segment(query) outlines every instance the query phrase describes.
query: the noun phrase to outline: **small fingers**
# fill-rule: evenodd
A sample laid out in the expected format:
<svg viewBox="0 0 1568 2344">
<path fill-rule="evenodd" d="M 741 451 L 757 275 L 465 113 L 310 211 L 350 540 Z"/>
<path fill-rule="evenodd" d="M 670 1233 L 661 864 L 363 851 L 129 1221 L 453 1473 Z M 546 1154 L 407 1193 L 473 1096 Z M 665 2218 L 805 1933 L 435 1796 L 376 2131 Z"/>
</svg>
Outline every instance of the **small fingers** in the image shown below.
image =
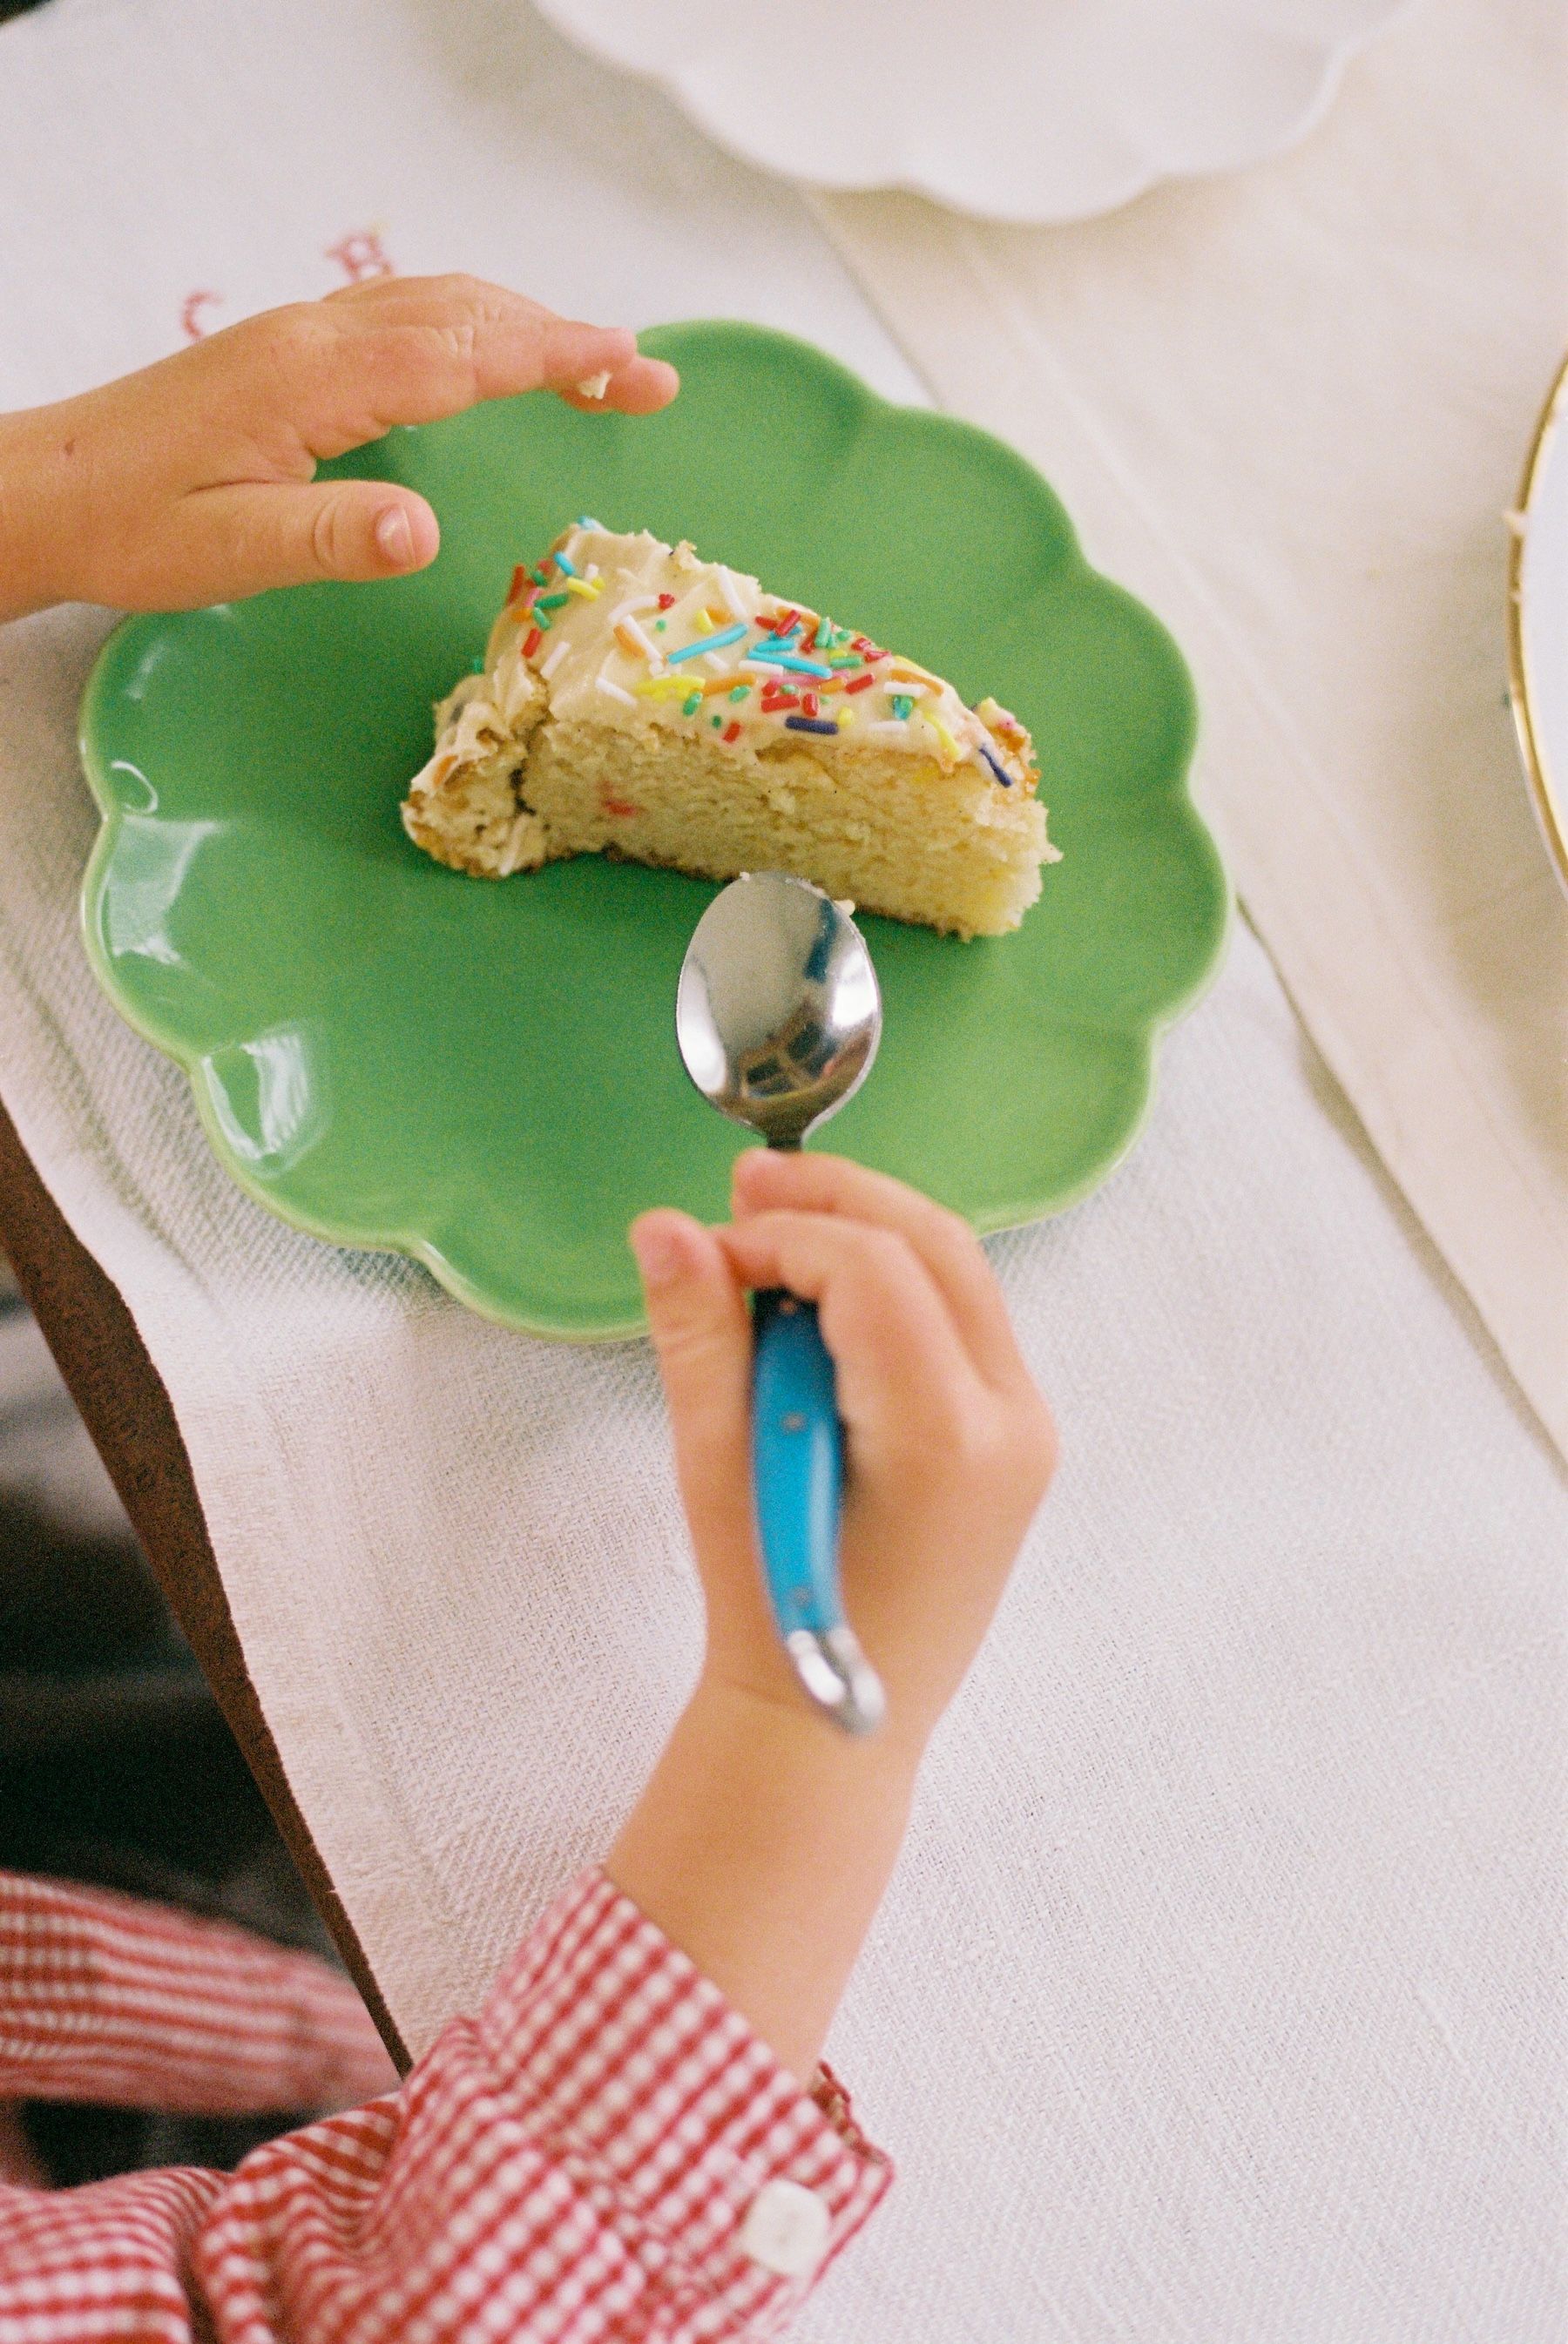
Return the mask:
<svg viewBox="0 0 1568 2344">
<path fill-rule="evenodd" d="M 835 1156 L 750 1149 L 735 1158 L 733 1179 L 736 1217 L 783 1208 L 831 1214 L 896 1232 L 907 1241 L 942 1291 L 957 1329 L 983 1379 L 1003 1389 L 1027 1379 L 997 1282 L 975 1234 L 960 1217 L 900 1181 Z"/>
<path fill-rule="evenodd" d="M 561 394 L 567 403 L 587 413 L 613 411 L 632 415 L 653 414 L 668 405 L 679 390 L 679 375 L 668 362 L 638 354 L 622 368 L 612 370 L 603 389 L 595 395 L 582 390 L 581 381 L 597 382 L 601 369 L 581 379 Z"/>
<path fill-rule="evenodd" d="M 980 1386 L 940 1289 L 911 1246 L 898 1233 L 814 1212 L 770 1211 L 713 1233 L 739 1278 L 751 1288 L 782 1287 L 817 1303 L 823 1336 L 837 1368 L 842 1413 L 853 1429 L 901 1447 L 952 1422 L 981 1397 Z"/>
<path fill-rule="evenodd" d="M 182 500 L 163 573 L 158 607 L 187 607 L 219 599 L 237 599 L 267 590 L 329 579 L 366 581 L 404 574 L 426 566 L 439 549 L 439 527 L 429 505 L 413 492 L 374 481 L 343 481 L 308 486 L 260 483 L 197 490 Z"/>
<path fill-rule="evenodd" d="M 329 369 L 339 395 L 336 411 L 325 421 L 331 439 L 316 452 L 329 455 L 358 442 L 340 434 L 432 420 L 460 411 L 477 401 L 547 388 L 588 411 L 652 412 L 668 403 L 679 386 L 674 369 L 640 355 L 631 328 L 602 327 L 566 318 L 511 290 L 461 276 L 423 279 L 388 278 L 342 289 L 319 307 L 326 338 L 339 345 Z M 309 357 L 309 313 L 295 317 Z M 595 385 L 597 396 L 579 390 L 584 382 Z"/>
<path fill-rule="evenodd" d="M 643 1282 L 650 1329 L 670 1409 L 679 1477 L 700 1561 L 751 1550 L 749 1438 L 752 1332 L 744 1293 L 713 1232 L 677 1210 L 659 1209 L 641 1216 L 628 1235 Z"/>
</svg>

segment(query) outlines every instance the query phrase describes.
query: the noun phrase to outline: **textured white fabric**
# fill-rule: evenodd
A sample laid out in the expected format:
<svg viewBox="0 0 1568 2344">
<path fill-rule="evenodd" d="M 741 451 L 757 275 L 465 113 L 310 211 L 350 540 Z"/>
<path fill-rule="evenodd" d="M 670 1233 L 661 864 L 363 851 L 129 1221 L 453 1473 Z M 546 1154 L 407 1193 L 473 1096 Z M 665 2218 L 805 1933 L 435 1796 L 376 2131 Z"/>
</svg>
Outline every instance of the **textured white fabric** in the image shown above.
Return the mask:
<svg viewBox="0 0 1568 2344">
<path fill-rule="evenodd" d="M 1507 702 L 1504 620 L 1509 540 L 1504 520 L 1568 331 L 1568 19 L 1560 0 L 1428 0 L 1353 66 L 1328 123 L 1296 151 L 1242 177 L 1165 190 L 1106 220 L 1056 230 L 986 228 L 907 197 L 830 198 L 823 213 L 941 400 L 1011 438 L 1044 469 L 1084 526 L 1090 554 L 1160 610 L 1195 663 L 1205 712 L 1203 780 L 1241 893 L 1302 1015 L 1386 1162 L 1473 1299 L 1560 1449 L 1568 1454 L 1568 909 L 1531 815 Z"/>
<path fill-rule="evenodd" d="M 932 1754 L 908 1847 L 830 2046 L 902 2178 L 871 2231 L 831 2274 L 798 2332 L 826 2344 L 1559 2344 L 1568 2315 L 1557 2147 L 1567 2031 L 1559 1980 L 1565 1529 L 1558 1470 L 1471 1316 L 1353 1132 L 1252 936 L 1240 928 L 1214 995 L 1168 1042 L 1151 1124 L 1130 1162 L 1085 1207 L 995 1247 L 1028 1353 L 1059 1405 L 1067 1460 L 988 1648 Z M 118 1025 L 82 964 L 74 901 L 94 822 L 74 759 L 74 706 L 104 620 L 67 611 L 0 633 L 0 1091 L 63 1208 L 125 1293 L 175 1399 L 248 1664 L 300 1803 L 400 2024 L 416 2045 L 488 1985 L 518 1931 L 607 1839 L 651 1763 L 694 1658 L 698 1614 L 646 1350 L 547 1349 L 467 1317 L 409 1264 L 315 1246 L 236 1194 L 207 1157 L 182 1079 Z M 664 107 L 574 61 L 511 5 L 379 1 L 60 0 L 0 32 L 0 307 L 7 395 L 44 395 L 169 344 L 188 290 L 216 288 L 237 308 L 331 279 L 321 248 L 376 219 L 403 268 L 463 260 L 595 315 L 745 310 L 811 331 L 895 392 L 901 369 L 793 198 L 693 145 Z"/>
</svg>

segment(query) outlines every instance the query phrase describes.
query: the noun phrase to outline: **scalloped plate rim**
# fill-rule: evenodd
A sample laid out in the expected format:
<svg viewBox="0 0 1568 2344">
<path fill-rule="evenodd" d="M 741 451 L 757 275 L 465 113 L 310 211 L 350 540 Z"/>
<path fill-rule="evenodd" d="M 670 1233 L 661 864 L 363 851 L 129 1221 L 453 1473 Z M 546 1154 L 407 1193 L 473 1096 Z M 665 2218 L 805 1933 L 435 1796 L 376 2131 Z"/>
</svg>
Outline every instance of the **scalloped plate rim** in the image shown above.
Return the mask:
<svg viewBox="0 0 1568 2344">
<path fill-rule="evenodd" d="M 548 1340 L 579 1344 L 636 1340 L 646 1333 L 646 1315 L 587 1328 L 536 1315 L 523 1318 L 497 1305 L 424 1234 L 408 1229 L 370 1231 L 303 1210 L 253 1177 L 218 1123 L 201 1072 L 208 1056 L 149 1017 L 121 983 L 99 928 L 108 876 L 124 819 L 136 811 L 113 789 L 93 724 L 124 637 L 172 613 L 124 615 L 101 643 L 85 682 L 78 711 L 77 744 L 85 777 L 102 819 L 79 887 L 78 915 L 84 948 L 96 981 L 126 1025 L 184 1072 L 204 1135 L 222 1169 L 254 1203 L 301 1234 L 346 1250 L 392 1253 L 415 1260 L 455 1299 L 489 1322 Z M 1125 1161 L 1147 1125 L 1156 1091 L 1158 1043 L 1166 1031 L 1202 998 L 1223 964 L 1234 911 L 1234 889 L 1217 843 L 1192 795 L 1190 780 L 1199 722 L 1196 687 L 1179 646 L 1149 606 L 1087 560 L 1073 518 L 1050 483 L 1011 443 L 958 416 L 885 398 L 845 363 L 804 338 L 745 319 L 696 318 L 652 328 L 641 339 L 651 348 L 663 333 L 713 328 L 766 345 L 789 344 L 834 374 L 865 409 L 915 418 L 953 438 L 972 439 L 1003 450 L 1048 497 L 1067 525 L 1063 561 L 1128 604 L 1169 644 L 1180 684 L 1184 725 L 1179 776 L 1165 802 L 1179 815 L 1190 846 L 1207 860 L 1219 894 L 1213 931 L 1186 985 L 1131 1024 L 1099 1026 L 1140 1046 L 1138 1105 L 1116 1145 L 1037 1211 L 966 1216 L 979 1236 L 989 1237 L 1060 1215 L 1094 1191 Z"/>
<path fill-rule="evenodd" d="M 659 89 L 707 137 L 735 159 L 825 195 L 887 194 L 916 197 L 982 224 L 1002 227 L 1071 226 L 1118 211 L 1158 187 L 1187 185 L 1246 170 L 1283 157 L 1318 128 L 1334 103 L 1346 72 L 1360 56 L 1415 10 L 1421 0 L 1391 0 L 1381 19 L 1322 45 L 1321 66 L 1310 100 L 1282 122 L 1272 120 L 1244 149 L 1211 160 L 1172 165 L 1149 157 L 1118 177 L 1108 172 L 1072 204 L 1011 203 L 958 188 L 953 182 L 916 172 L 886 175 L 866 168 L 831 172 L 814 162 L 808 170 L 751 145 L 711 105 L 693 96 L 678 72 L 622 56 L 599 29 L 572 23 L 572 0 L 534 0 L 535 6 L 559 35 L 600 64 Z"/>
</svg>

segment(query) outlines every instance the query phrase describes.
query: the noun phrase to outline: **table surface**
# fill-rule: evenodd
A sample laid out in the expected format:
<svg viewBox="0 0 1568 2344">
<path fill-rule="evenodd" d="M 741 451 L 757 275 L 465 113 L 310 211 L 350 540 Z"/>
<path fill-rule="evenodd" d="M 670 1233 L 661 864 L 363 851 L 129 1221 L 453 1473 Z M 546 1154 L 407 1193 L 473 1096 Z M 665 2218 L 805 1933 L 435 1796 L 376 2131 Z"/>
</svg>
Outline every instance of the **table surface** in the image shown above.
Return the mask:
<svg viewBox="0 0 1568 2344">
<path fill-rule="evenodd" d="M 1166 1040 L 1149 1127 L 1113 1181 L 1073 1214 L 993 1246 L 1022 1343 L 1062 1417 L 1067 1460 L 985 1652 L 931 1755 L 904 1857 L 831 2047 L 901 2167 L 900 2188 L 801 2325 L 802 2339 L 1193 2344 L 1556 2342 L 1568 2318 L 1555 2135 L 1564 2056 L 1555 1914 L 1563 1834 L 1562 1482 L 1491 1349 L 1310 1052 L 1254 938 L 1241 926 L 1215 993 Z M 75 898 L 94 825 L 75 760 L 74 703 L 105 621 L 64 611 L 0 636 L 0 1086 L 25 1153 L 100 1280 L 91 1290 L 15 1156 L 5 1172 L 11 1239 L 199 1650 L 221 1676 L 230 1721 L 288 1787 L 280 1820 L 318 1888 L 324 1876 L 410 2049 L 480 1993 L 514 1935 L 576 1864 L 600 1852 L 650 1764 L 693 1665 L 698 1614 L 653 1370 L 642 1348 L 560 1351 L 468 1318 L 407 1263 L 315 1247 L 234 1193 L 205 1151 L 184 1080 L 120 1027 L 82 969 Z M 167 348 L 198 292 L 219 317 L 330 282 L 350 228 L 413 269 L 463 260 L 591 315 L 751 314 L 819 339 L 897 397 L 911 375 L 795 197 L 703 148 L 660 102 L 592 72 L 509 0 L 231 8 L 220 0 L 59 0 L 0 35 L 0 398 L 46 397 Z M 10 227 L 39 207 L 74 228 L 43 267 Z M 1267 171 L 1211 199 L 1267 212 Z M 1091 553 L 1105 516 L 1079 500 Z"/>
</svg>

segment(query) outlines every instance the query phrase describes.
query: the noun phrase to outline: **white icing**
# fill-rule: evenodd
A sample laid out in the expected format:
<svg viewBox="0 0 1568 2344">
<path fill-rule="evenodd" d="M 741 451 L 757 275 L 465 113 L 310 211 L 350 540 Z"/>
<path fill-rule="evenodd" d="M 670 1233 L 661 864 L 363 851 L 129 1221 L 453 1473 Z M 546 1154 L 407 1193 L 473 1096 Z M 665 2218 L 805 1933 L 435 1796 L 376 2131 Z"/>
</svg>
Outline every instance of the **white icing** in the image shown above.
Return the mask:
<svg viewBox="0 0 1568 2344">
<path fill-rule="evenodd" d="M 672 548 L 645 531 L 629 535 L 580 524 L 559 542 L 569 570 L 545 561 L 550 582 L 541 589 L 524 574 L 518 601 L 498 619 L 489 646 L 490 670 L 461 704 L 456 738 L 442 737 L 441 748 L 463 753 L 480 722 L 471 712 L 485 702 L 511 725 L 530 707 L 548 675 L 551 710 L 561 718 L 703 730 L 730 745 L 757 747 L 792 733 L 829 745 L 834 734 L 802 728 L 844 722 L 844 730 L 952 766 L 968 761 L 996 779 L 984 751 L 1014 785 L 1030 782 L 1027 735 L 994 700 L 969 710 L 949 683 L 895 654 L 885 653 L 841 627 L 829 633 L 816 613 L 764 591 L 756 580 L 698 559 L 689 543 Z M 757 623 L 794 610 L 799 622 L 781 644 Z M 748 633 L 713 651 L 695 648 L 739 623 Z M 815 624 L 818 636 L 810 655 L 799 648 Z M 874 680 L 851 694 L 843 686 L 868 674 Z M 805 656 L 826 675 L 788 664 Z"/>
</svg>

